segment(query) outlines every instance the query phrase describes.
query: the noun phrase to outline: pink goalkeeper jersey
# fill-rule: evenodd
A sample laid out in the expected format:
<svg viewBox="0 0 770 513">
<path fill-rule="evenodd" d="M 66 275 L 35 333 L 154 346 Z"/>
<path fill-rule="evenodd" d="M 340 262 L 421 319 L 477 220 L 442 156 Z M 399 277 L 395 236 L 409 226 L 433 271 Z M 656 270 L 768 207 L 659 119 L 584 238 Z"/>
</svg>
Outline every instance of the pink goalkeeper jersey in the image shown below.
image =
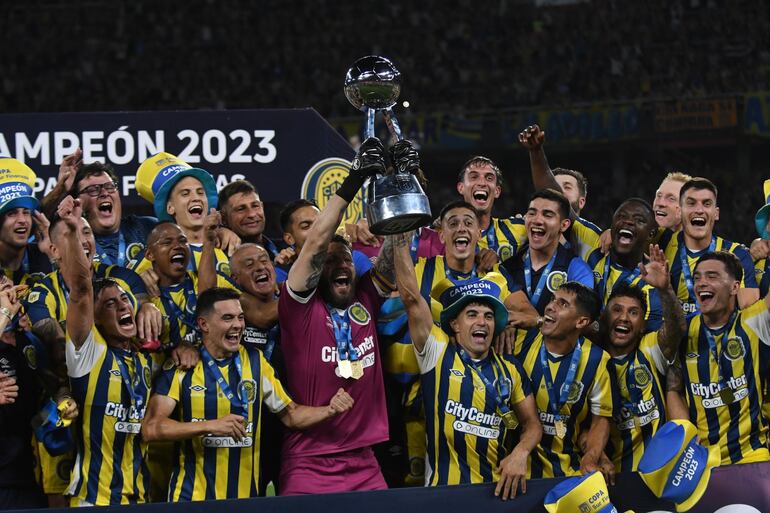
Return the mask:
<svg viewBox="0 0 770 513">
<path fill-rule="evenodd" d="M 376 332 L 376 317 L 383 301 L 367 272 L 357 283 L 355 298 L 349 309 L 353 344 L 363 356 L 364 376 L 358 380 L 340 378 L 337 371 L 337 347 L 330 317 L 326 305 L 317 290 L 308 298 L 302 298 L 293 293 L 285 282 L 279 301 L 279 321 L 281 329 L 281 344 L 287 369 L 286 384 L 291 397 L 299 404 L 314 406 L 326 406 L 339 388 L 344 388 L 355 401 L 353 409 L 305 431 L 289 431 L 284 440 L 283 457 L 320 455 L 331 454 L 369 446 L 387 440 L 389 436 L 383 379 Z"/>
</svg>

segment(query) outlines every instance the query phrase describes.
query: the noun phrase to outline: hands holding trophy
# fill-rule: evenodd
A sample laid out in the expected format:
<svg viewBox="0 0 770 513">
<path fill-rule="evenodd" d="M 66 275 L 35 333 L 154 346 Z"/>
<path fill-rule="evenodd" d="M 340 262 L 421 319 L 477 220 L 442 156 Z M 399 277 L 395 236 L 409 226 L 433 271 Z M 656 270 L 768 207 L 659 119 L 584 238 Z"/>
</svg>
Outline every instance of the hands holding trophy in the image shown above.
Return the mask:
<svg viewBox="0 0 770 513">
<path fill-rule="evenodd" d="M 379 142 L 374 136 L 374 130 L 376 111 L 381 110 L 390 132 L 398 141 L 390 150 L 394 174 L 378 174 L 371 179 L 366 187 L 367 216 L 371 232 L 378 235 L 387 235 L 407 232 L 430 223 L 432 219 L 429 202 L 415 175 L 419 169 L 419 156 L 410 142 L 403 139 L 400 127 L 392 109 L 400 95 L 401 75 L 390 60 L 379 56 L 368 56 L 357 60 L 351 67 L 346 75 L 344 89 L 346 97 L 354 107 L 365 112 L 367 117 L 363 150 Z M 358 164 L 358 157 L 353 165 Z"/>
</svg>

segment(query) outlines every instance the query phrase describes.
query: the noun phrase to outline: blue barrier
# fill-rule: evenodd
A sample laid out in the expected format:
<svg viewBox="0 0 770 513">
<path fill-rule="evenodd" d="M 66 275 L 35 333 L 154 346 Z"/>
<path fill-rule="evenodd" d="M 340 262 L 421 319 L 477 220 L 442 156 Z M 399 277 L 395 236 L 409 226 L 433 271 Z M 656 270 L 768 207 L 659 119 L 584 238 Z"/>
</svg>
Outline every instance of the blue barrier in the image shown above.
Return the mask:
<svg viewBox="0 0 770 513">
<path fill-rule="evenodd" d="M 303 513 L 326 512 L 401 513 L 416 511 L 426 513 L 544 513 L 543 501 L 545 496 L 561 479 L 530 480 L 527 484 L 527 493 L 509 501 L 502 501 L 493 495 L 495 485 L 465 485 L 430 488 L 405 488 L 371 492 L 285 497 L 278 497 L 186 503 L 157 503 L 138 506 L 125 506 L 100 508 L 104 511 L 127 513 L 219 513 Z M 713 513 L 726 506 L 742 504 L 753 507 L 728 510 L 720 513 L 770 513 L 770 462 L 735 466 L 727 466 L 714 469 L 709 485 L 702 499 L 690 512 L 695 513 Z M 617 476 L 616 485 L 609 488 L 611 500 L 620 513 L 633 509 L 634 513 L 675 512 L 673 504 L 654 498 L 636 473 L 624 473 Z M 50 510 L 56 513 L 65 513 L 72 510 Z"/>
</svg>

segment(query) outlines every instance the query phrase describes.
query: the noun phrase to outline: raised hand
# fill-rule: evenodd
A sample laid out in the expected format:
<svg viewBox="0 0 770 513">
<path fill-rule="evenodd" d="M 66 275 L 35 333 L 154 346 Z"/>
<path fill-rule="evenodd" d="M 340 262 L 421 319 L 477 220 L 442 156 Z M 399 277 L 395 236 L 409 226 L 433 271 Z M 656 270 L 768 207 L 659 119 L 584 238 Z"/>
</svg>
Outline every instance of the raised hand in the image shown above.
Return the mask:
<svg viewBox="0 0 770 513">
<path fill-rule="evenodd" d="M 221 213 L 214 208 L 210 208 L 208 215 L 204 218 L 203 227 L 204 236 L 207 241 L 214 243 L 218 243 L 217 231 L 221 227 L 222 223 Z"/>
<path fill-rule="evenodd" d="M 663 251 L 656 245 L 650 245 L 649 249 L 648 264 L 640 263 L 639 265 L 641 276 L 648 284 L 658 289 L 667 289 L 670 285 L 670 278 L 668 262 Z"/>
<path fill-rule="evenodd" d="M 18 396 L 19 389 L 15 378 L 8 376 L 4 373 L 0 373 L 0 406 L 14 403 Z"/>
<path fill-rule="evenodd" d="M 206 426 L 211 434 L 221 436 L 229 436 L 238 441 L 242 440 L 246 435 L 246 427 L 244 417 L 236 414 L 230 414 L 226 416 L 215 420 L 208 421 L 207 426 Z"/>
<path fill-rule="evenodd" d="M 79 199 L 76 199 L 71 196 L 66 196 L 59 205 L 57 209 L 57 213 L 64 222 L 66 226 L 76 233 L 79 228 L 79 220 L 82 216 L 82 207 Z"/>
<path fill-rule="evenodd" d="M 540 150 L 545 140 L 545 133 L 537 124 L 531 125 L 525 129 L 519 134 L 518 138 L 521 145 L 531 152 Z"/>
<path fill-rule="evenodd" d="M 385 150 L 380 140 L 374 137 L 370 137 L 362 143 L 357 154 L 352 163 L 350 173 L 357 176 L 362 180 L 373 176 L 377 174 L 385 174 Z"/>
<path fill-rule="evenodd" d="M 72 154 L 65 156 L 60 165 L 57 179 L 58 183 L 62 184 L 65 192 L 71 191 L 74 181 L 74 179 L 78 169 L 82 163 L 82 150 L 78 147 Z"/>
<path fill-rule="evenodd" d="M 405 139 L 395 143 L 389 150 L 391 161 L 397 172 L 404 173 L 417 173 L 420 167 L 420 158 L 418 153 L 413 144 Z"/>
</svg>

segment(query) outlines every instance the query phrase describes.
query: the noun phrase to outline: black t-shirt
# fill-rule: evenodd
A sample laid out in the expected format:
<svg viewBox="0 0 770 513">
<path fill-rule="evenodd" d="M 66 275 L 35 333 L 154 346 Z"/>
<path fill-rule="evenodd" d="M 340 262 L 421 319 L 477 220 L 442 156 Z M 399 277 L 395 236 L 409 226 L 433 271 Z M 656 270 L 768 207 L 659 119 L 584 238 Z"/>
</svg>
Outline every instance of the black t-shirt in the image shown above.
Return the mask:
<svg viewBox="0 0 770 513">
<path fill-rule="evenodd" d="M 0 341 L 0 372 L 16 378 L 19 389 L 19 394 L 14 403 L 0 406 L 0 487 L 31 486 L 35 483 L 31 442 L 32 432 L 31 419 L 40 410 L 41 385 L 35 374 L 38 366 L 43 360 L 39 347 L 22 333 L 16 333 L 16 346 Z"/>
</svg>

